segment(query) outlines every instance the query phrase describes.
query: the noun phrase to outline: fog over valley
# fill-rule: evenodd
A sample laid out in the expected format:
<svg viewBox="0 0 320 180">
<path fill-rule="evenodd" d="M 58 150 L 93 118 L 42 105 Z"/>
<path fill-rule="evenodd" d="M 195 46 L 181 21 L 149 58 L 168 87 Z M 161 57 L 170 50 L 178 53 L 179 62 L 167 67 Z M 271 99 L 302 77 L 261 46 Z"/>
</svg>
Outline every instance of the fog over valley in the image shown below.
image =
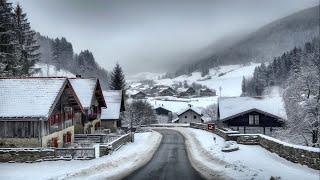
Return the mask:
<svg viewBox="0 0 320 180">
<path fill-rule="evenodd" d="M 121 1 L 105 1 L 93 0 L 89 2 L 85 0 L 70 0 L 66 1 L 60 0 L 51 1 L 33 0 L 21 0 L 21 4 L 28 13 L 28 18 L 32 19 L 31 24 L 32 28 L 43 35 L 51 38 L 64 37 L 72 43 L 75 53 L 87 49 L 91 51 L 99 65 L 110 71 L 117 61 L 122 65 L 127 75 L 142 72 L 165 72 L 175 70 L 180 66 L 199 59 L 209 46 L 210 52 L 246 35 L 275 20 L 306 8 L 314 6 L 319 2 L 315 0 L 270 0 L 266 1 L 250 0 L 242 0 L 234 1 L 228 0 L 194 1 L 164 0 L 166 1 L 145 0 L 131 1 L 127 0 Z"/>
</svg>

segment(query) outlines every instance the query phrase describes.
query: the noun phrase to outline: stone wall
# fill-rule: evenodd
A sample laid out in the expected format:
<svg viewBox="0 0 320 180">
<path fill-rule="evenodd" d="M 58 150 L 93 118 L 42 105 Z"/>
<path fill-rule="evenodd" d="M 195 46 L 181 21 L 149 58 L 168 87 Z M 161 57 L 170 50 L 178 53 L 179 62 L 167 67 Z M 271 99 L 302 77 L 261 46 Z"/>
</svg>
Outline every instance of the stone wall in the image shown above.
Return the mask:
<svg viewBox="0 0 320 180">
<path fill-rule="evenodd" d="M 29 148 L 40 147 L 41 145 L 38 139 L 36 138 L 0 138 L 0 147 L 3 148 L 11 148 L 24 147 Z"/>
<path fill-rule="evenodd" d="M 111 145 L 112 150 L 116 150 L 122 146 L 122 145 L 128 143 L 126 142 L 131 142 L 131 138 L 132 140 L 134 135 L 133 133 L 131 137 L 131 134 L 129 133 L 127 134 L 126 134 L 115 140 L 110 143 L 109 145 Z"/>
<path fill-rule="evenodd" d="M 291 144 L 282 142 L 273 138 L 262 135 L 259 135 L 259 145 L 272 152 L 277 154 L 282 157 L 290 161 L 295 163 L 299 163 L 303 165 L 306 165 L 311 168 L 315 169 L 320 170 L 320 149 L 318 148 L 314 148 L 310 147 L 293 145 Z"/>
<path fill-rule="evenodd" d="M 279 140 L 265 135 L 259 134 L 240 134 L 236 131 L 232 131 L 225 129 L 216 129 L 214 133 L 223 138 L 227 141 L 231 140 L 236 141 L 240 144 L 253 145 L 259 145 L 264 148 L 271 152 L 275 153 L 284 158 L 292 162 L 302 164 L 314 169 L 320 170 L 320 148 L 316 148 L 304 146 L 295 145 L 283 142 Z M 189 127 L 196 128 L 195 126 L 191 126 Z"/>
<path fill-rule="evenodd" d="M 23 148 L 18 148 L 12 149 L 14 148 L 9 148 L 7 149 L 3 148 L 1 149 L 0 150 L 0 162 L 32 162 L 44 159 L 50 157 L 54 157 L 55 155 L 55 153 L 53 149 L 47 149 L 34 148 L 26 149 L 28 148 L 21 149 Z"/>
</svg>

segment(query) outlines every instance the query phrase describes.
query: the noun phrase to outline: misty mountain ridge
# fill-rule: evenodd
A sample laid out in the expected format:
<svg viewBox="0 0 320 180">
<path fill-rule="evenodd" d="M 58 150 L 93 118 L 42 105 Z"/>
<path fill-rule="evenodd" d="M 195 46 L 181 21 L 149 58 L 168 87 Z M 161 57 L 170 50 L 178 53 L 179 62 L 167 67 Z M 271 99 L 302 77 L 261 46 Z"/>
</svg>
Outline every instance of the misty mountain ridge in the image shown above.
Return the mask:
<svg viewBox="0 0 320 180">
<path fill-rule="evenodd" d="M 99 78 L 103 88 L 106 89 L 108 88 L 108 72 L 97 63 L 92 53 L 88 50 L 81 51 L 79 54 L 73 52 L 73 48 L 71 43 L 66 40 L 66 38 L 57 38 L 53 39 L 43 36 L 39 33 L 36 34 L 37 41 L 40 46 L 39 50 L 41 54 L 40 61 L 37 65 L 37 67 L 40 67 L 41 73 L 36 74 L 36 76 L 42 75 L 43 76 L 62 75 L 66 74 L 69 75 L 75 75 L 79 74 L 83 77 L 95 77 Z"/>
<path fill-rule="evenodd" d="M 207 54 L 207 57 L 199 56 L 199 59 L 195 59 L 193 63 L 180 67 L 173 75 L 174 77 L 185 74 L 189 74 L 195 71 L 201 71 L 205 74 L 207 73 L 209 68 L 221 65 L 240 64 L 245 64 L 249 62 L 269 62 L 273 60 L 273 58 L 278 56 L 296 46 L 301 46 L 305 43 L 312 40 L 315 37 L 319 36 L 319 6 L 315 6 L 298 12 L 270 23 L 262 27 L 253 33 L 251 33 L 241 40 L 236 41 L 231 45 L 227 47 L 221 48 L 218 51 L 214 49 L 211 50 L 212 54 L 208 53 L 208 48 L 204 49 L 203 52 L 197 54 Z M 215 43 L 212 47 L 218 47 Z"/>
</svg>

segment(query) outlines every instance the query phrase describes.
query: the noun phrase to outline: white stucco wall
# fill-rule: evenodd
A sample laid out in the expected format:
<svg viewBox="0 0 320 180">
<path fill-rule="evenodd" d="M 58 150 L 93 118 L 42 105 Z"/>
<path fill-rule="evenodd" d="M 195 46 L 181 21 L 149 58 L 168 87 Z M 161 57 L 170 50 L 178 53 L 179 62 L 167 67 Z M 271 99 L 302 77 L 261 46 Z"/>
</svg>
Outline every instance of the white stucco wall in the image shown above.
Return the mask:
<svg viewBox="0 0 320 180">
<path fill-rule="evenodd" d="M 186 112 L 180 115 L 179 118 L 179 123 L 188 123 L 192 122 L 197 123 L 201 123 L 201 116 L 196 113 L 192 111 L 186 111 Z M 196 118 L 193 117 L 195 116 Z"/>
</svg>

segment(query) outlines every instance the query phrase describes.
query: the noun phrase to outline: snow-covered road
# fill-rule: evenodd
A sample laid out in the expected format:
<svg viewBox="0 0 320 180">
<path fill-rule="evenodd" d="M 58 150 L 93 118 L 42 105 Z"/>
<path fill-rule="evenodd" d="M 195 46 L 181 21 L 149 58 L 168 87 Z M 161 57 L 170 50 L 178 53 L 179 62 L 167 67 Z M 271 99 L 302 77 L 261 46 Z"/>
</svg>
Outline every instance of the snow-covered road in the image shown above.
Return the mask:
<svg viewBox="0 0 320 180">
<path fill-rule="evenodd" d="M 159 148 L 154 155 L 151 161 L 137 171 L 124 179 L 127 180 L 149 180 L 154 179 L 158 180 L 160 179 L 167 180 L 167 179 L 171 180 L 177 179 L 177 180 L 181 179 L 186 180 L 201 180 L 203 179 L 197 171 L 193 168 L 188 159 L 186 148 L 183 136 L 179 132 L 169 129 L 165 129 L 161 130 L 156 130 L 161 133 L 163 137 Z"/>
<path fill-rule="evenodd" d="M 59 179 L 121 179 L 147 163 L 152 157 L 154 153 L 158 148 L 162 137 L 159 133 L 152 131 L 154 132 L 136 133 L 135 136 L 135 142 L 127 144 L 122 147 L 118 150 L 109 155 L 99 158 L 87 161 L 81 161 L 77 160 L 67 161 L 43 162 L 30 164 L 24 163 L 0 163 L 0 179 L 7 180 L 16 180 Z"/>
<path fill-rule="evenodd" d="M 224 179 L 258 179 L 269 180 L 271 176 L 277 177 L 281 177 L 281 180 L 303 179 L 304 180 L 319 180 L 320 176 L 320 171 L 315 170 L 302 165 L 293 163 L 282 158 L 276 154 L 272 153 L 257 145 L 239 145 L 240 150 L 227 153 L 220 151 L 224 144 L 224 139 L 207 131 L 189 128 L 174 128 L 186 137 L 186 143 L 189 148 L 188 154 L 195 168 L 209 179 L 223 178 Z M 216 142 L 215 144 L 212 137 L 216 137 Z"/>
</svg>

